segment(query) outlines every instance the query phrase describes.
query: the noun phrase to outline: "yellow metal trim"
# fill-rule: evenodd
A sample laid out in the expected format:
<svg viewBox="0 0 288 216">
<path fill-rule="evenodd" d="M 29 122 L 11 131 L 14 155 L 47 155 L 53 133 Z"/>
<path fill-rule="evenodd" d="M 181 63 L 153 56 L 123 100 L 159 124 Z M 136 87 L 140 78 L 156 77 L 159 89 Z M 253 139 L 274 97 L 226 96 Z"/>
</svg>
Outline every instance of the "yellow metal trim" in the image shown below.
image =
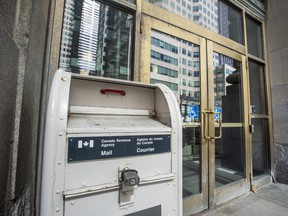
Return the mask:
<svg viewBox="0 0 288 216">
<path fill-rule="evenodd" d="M 136 7 L 137 9 L 134 17 L 135 19 L 135 27 L 134 31 L 135 33 L 135 37 L 134 56 L 134 74 L 133 80 L 136 81 L 140 81 L 140 73 L 141 69 L 139 64 L 136 62 L 141 62 L 141 54 L 139 51 L 141 48 L 141 22 L 142 18 L 141 14 L 142 4 L 142 0 L 137 0 L 136 3 Z"/>
<path fill-rule="evenodd" d="M 203 125 L 201 125 L 201 179 L 201 192 L 202 190 L 201 199 L 201 207 L 208 208 L 208 198 L 209 194 L 208 191 L 209 179 L 208 172 L 209 168 L 208 163 L 209 165 L 208 159 L 207 161 L 209 154 L 208 149 L 209 141 L 204 138 L 204 135 L 202 131 Z M 207 72 L 207 41 L 205 38 L 201 38 L 200 43 L 200 80 L 201 84 L 200 89 L 201 96 L 200 94 L 201 100 L 201 114 L 205 109 L 206 111 L 208 104 L 207 106 L 208 101 L 207 96 L 208 91 L 207 86 L 208 83 L 207 78 L 208 73 Z M 192 206 L 192 210 L 196 207 Z M 201 117 L 201 122 L 203 122 L 203 120 Z"/>
<path fill-rule="evenodd" d="M 213 46 L 213 50 L 216 52 L 232 58 L 240 62 L 242 62 L 242 55 L 234 51 L 216 43 L 214 43 Z"/>
<path fill-rule="evenodd" d="M 222 127 L 226 128 L 237 127 L 235 128 L 244 127 L 244 123 L 222 123 Z"/>
<path fill-rule="evenodd" d="M 249 80 L 248 76 L 247 67 L 247 58 L 244 56 L 242 56 L 242 66 L 243 64 L 242 70 L 242 74 L 243 80 L 242 84 L 243 94 L 243 111 L 244 117 L 245 145 L 245 162 L 246 160 L 245 167 L 246 165 L 245 171 L 246 171 L 245 175 L 247 180 L 249 181 L 249 173 L 251 173 L 252 166 L 252 162 L 251 158 L 252 154 L 252 149 L 250 133 L 249 128 L 250 121 L 249 116 L 249 106 L 250 102 L 249 91 L 249 85 L 248 80 Z"/>
<path fill-rule="evenodd" d="M 141 51 L 140 70 L 140 82 L 146 83 L 150 83 L 150 66 L 151 46 L 151 18 L 146 16 L 143 16 L 142 19 L 142 28 L 143 30 L 141 34 Z"/>
<path fill-rule="evenodd" d="M 156 19 L 152 19 L 151 24 L 152 29 L 156 30 L 157 31 L 163 32 L 166 34 L 174 36 L 180 39 L 188 41 L 194 44 L 199 45 L 200 43 L 200 37 L 187 31 L 182 29 L 175 26 L 170 25 L 167 23 Z M 145 16 L 144 14 L 143 16 Z"/>
<path fill-rule="evenodd" d="M 200 123 L 182 123 L 182 127 L 185 128 L 193 128 L 200 127 Z"/>
<path fill-rule="evenodd" d="M 56 2 L 55 9 L 55 13 L 53 27 L 52 44 L 51 48 L 50 61 L 50 67 L 49 72 L 52 74 L 54 74 L 57 69 L 58 69 L 61 46 L 61 37 L 62 29 L 64 6 L 64 0 L 57 0 Z"/>
<path fill-rule="evenodd" d="M 209 172 L 208 177 L 209 175 L 208 194 L 209 194 L 208 199 L 208 203 L 209 209 L 210 209 L 214 208 L 216 204 L 215 203 L 215 139 L 209 139 L 208 142 L 208 162 Z M 208 82 L 207 87 L 208 85 L 208 109 L 210 110 L 214 110 L 214 75 L 213 54 L 214 46 L 213 48 L 214 43 L 211 41 L 207 40 L 207 55 L 208 73 L 207 77 Z M 208 126 L 209 136 L 214 137 L 215 135 L 215 128 L 213 123 Z M 208 118 L 208 122 L 214 122 L 214 115 L 209 115 Z"/>
</svg>

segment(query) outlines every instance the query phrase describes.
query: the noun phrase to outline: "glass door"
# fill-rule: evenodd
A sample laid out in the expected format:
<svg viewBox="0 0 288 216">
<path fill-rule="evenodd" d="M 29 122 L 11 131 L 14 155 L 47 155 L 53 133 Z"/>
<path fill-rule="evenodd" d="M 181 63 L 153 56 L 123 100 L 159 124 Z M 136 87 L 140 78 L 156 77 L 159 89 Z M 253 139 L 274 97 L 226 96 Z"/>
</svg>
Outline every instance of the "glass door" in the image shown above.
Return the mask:
<svg viewBox="0 0 288 216">
<path fill-rule="evenodd" d="M 141 64 L 140 81 L 150 83 L 161 83 L 169 87 L 175 94 L 181 111 L 183 131 L 182 158 L 182 168 L 183 180 L 182 184 L 183 208 L 183 215 L 190 215 L 215 206 L 249 192 L 250 188 L 250 183 L 247 177 L 249 172 L 246 168 L 248 163 L 247 140 L 249 141 L 248 108 L 243 104 L 247 101 L 246 71 L 246 65 L 245 56 L 181 28 L 144 14 L 142 18 Z"/>
<path fill-rule="evenodd" d="M 227 48 L 212 42 L 208 40 L 207 45 L 208 67 L 208 109 L 203 112 L 204 138 L 208 140 L 208 149 L 209 155 L 208 159 L 209 175 L 209 208 L 213 208 L 214 206 L 239 196 L 246 193 L 250 190 L 250 184 L 247 177 L 249 175 L 246 166 L 249 161 L 247 157 L 249 154 L 247 144 L 249 138 L 248 123 L 248 111 L 245 101 L 247 101 L 246 70 L 245 66 L 246 62 L 244 56 Z"/>
<path fill-rule="evenodd" d="M 183 131 L 182 160 L 183 178 L 182 187 L 183 205 L 184 215 L 190 215 L 194 213 L 202 211 L 208 208 L 208 159 L 208 140 L 203 137 L 203 121 L 201 113 L 207 109 L 207 74 L 206 39 L 200 37 L 182 29 L 144 15 L 142 18 L 144 22 L 142 36 L 144 39 L 141 44 L 141 81 L 152 83 L 161 83 L 169 87 L 174 93 L 177 99 L 181 111 Z"/>
</svg>

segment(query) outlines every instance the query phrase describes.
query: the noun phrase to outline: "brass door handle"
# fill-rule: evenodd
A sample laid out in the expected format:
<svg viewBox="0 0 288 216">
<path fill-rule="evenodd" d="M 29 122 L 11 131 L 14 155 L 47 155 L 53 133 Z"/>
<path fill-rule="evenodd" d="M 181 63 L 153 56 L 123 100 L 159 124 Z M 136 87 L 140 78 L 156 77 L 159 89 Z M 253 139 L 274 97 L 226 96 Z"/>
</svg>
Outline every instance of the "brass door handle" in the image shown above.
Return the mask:
<svg viewBox="0 0 288 216">
<path fill-rule="evenodd" d="M 222 113 L 218 112 L 210 111 L 211 110 L 206 110 L 202 112 L 200 113 L 202 113 L 201 124 L 202 124 L 201 127 L 201 131 L 204 136 L 205 139 L 221 139 L 222 137 Z M 208 131 L 207 130 L 207 122 L 209 122 L 209 120 L 207 120 L 207 116 L 208 118 L 210 114 L 216 115 L 215 114 L 219 115 L 219 134 L 218 136 L 212 137 L 210 136 Z"/>
<path fill-rule="evenodd" d="M 206 110 L 202 112 L 202 116 L 201 121 L 202 125 L 201 130 L 202 128 L 202 134 L 203 134 L 205 139 L 213 139 L 213 138 L 209 136 L 209 134 L 207 130 L 207 127 L 206 126 L 208 121 L 207 120 L 207 115 L 208 117 L 211 112 L 210 110 Z"/>
</svg>

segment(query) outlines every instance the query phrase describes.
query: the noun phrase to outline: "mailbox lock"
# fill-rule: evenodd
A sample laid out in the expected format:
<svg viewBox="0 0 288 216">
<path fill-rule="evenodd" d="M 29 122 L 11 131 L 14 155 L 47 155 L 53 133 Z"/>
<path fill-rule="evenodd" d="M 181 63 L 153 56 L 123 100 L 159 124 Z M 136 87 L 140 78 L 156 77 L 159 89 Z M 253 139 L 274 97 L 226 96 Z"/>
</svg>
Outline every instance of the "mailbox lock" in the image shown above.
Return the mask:
<svg viewBox="0 0 288 216">
<path fill-rule="evenodd" d="M 121 178 L 122 184 L 124 184 L 126 186 L 134 186 L 139 185 L 140 178 L 137 171 L 132 169 L 126 169 L 128 170 L 123 170 L 121 174 Z"/>
</svg>

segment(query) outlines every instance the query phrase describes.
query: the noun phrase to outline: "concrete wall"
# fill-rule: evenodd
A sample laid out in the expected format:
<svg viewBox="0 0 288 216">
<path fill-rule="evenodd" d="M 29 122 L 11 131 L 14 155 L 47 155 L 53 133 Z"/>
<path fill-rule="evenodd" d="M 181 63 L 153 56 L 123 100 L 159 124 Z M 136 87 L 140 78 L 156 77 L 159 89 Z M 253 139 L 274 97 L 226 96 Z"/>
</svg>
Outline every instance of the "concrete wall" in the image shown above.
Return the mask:
<svg viewBox="0 0 288 216">
<path fill-rule="evenodd" d="M 267 9 L 267 32 L 268 48 L 269 68 L 271 84 L 273 119 L 273 126 L 275 158 L 275 176 L 277 182 L 288 184 L 288 92 L 288 23 L 287 25 L 288 17 L 288 0 L 268 0 Z"/>
<path fill-rule="evenodd" d="M 3 196 L 6 192 L 9 158 L 9 154 L 13 137 L 12 129 L 13 127 L 15 109 L 16 95 L 16 91 L 18 72 L 18 67 L 19 51 L 15 42 L 13 39 L 14 17 L 15 16 L 16 6 L 15 1 L 5 0 L 1 1 L 0 10 L 0 76 L 0 142 L 0 156 L 1 160 L 0 167 L 0 208 L 3 208 L 5 195 Z"/>
<path fill-rule="evenodd" d="M 1 0 L 0 9 L 0 123 L 0 156 L 1 160 L 0 167 L 0 215 L 4 214 L 4 210 L 7 215 L 33 215 L 35 207 L 36 167 L 40 109 L 42 86 L 43 69 L 44 65 L 49 6 L 50 0 Z"/>
</svg>

